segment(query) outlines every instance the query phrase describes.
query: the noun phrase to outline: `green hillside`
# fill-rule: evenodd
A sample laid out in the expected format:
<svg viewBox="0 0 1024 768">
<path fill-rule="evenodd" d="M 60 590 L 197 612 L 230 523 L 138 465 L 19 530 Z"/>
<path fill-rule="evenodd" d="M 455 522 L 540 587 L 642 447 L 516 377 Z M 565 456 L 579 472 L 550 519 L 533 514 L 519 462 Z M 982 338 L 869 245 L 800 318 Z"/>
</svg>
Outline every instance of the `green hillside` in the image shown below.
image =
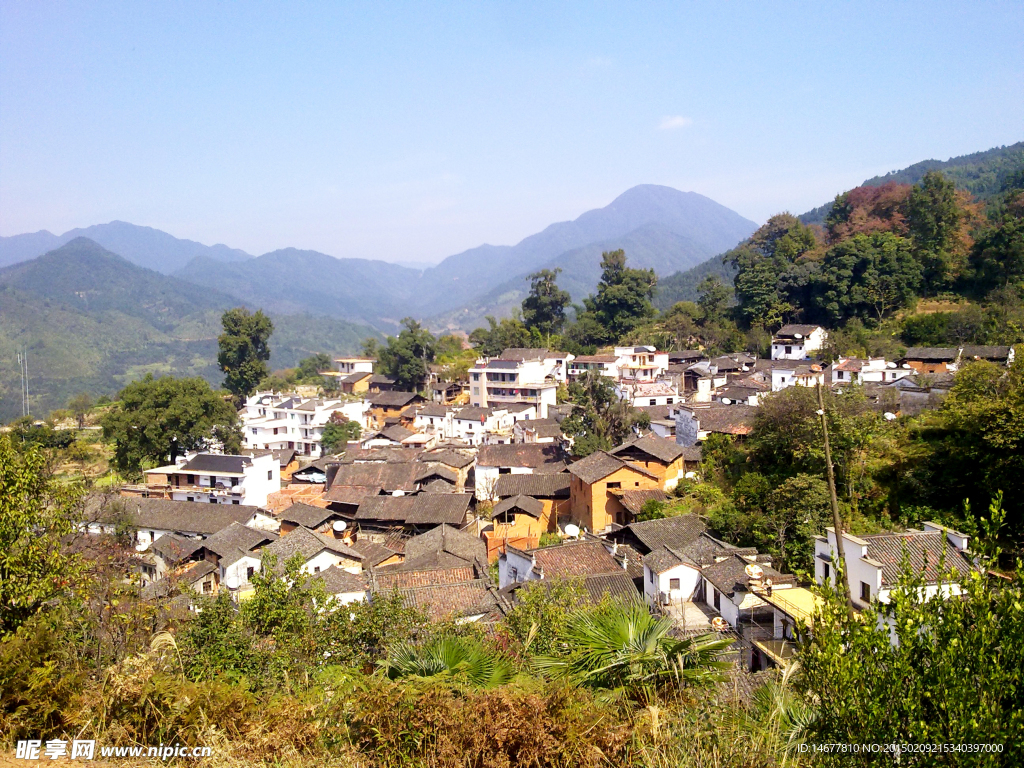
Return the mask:
<svg viewBox="0 0 1024 768">
<path fill-rule="evenodd" d="M 195 286 L 134 265 L 85 238 L 79 238 L 40 257 L 0 270 L 0 423 L 21 415 L 20 379 L 16 358 L 18 350 L 27 349 L 33 412 L 41 415 L 64 404 L 74 393 L 112 394 L 126 383 L 147 373 L 201 376 L 216 384 L 222 377 L 215 363 L 221 312 L 241 301 L 220 291 Z M 303 316 L 274 316 L 276 331 L 271 340 L 273 368 L 291 366 L 314 350 L 342 354 L 358 349 L 361 339 L 376 334 L 372 329 L 338 320 Z"/>
</svg>

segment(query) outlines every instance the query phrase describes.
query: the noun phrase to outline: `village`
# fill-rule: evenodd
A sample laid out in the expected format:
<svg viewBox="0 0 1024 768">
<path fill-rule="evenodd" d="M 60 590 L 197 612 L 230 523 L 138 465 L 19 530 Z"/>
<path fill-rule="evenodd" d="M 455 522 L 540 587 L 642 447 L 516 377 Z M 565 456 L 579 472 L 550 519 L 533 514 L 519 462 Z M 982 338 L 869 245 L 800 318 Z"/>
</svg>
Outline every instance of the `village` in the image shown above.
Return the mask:
<svg viewBox="0 0 1024 768">
<path fill-rule="evenodd" d="M 171 463 L 144 471 L 144 483 L 123 486 L 118 495 L 94 495 L 86 503 L 82 530 L 101 535 L 127 525 L 132 535 L 134 569 L 144 600 L 196 611 L 199 597 L 227 593 L 240 605 L 253 594 L 252 578 L 270 563 L 280 573 L 289 560 L 322 586 L 339 606 L 396 593 L 434 621 L 495 622 L 514 607 L 524 584 L 578 580 L 588 601 L 637 604 L 671 620 L 679 637 L 715 634 L 734 640 L 732 656 L 739 670 L 754 672 L 787 665 L 795 653 L 798 628 L 806 631 L 821 600 L 815 588 L 835 583 L 839 553 L 835 529 L 829 526 L 814 535 L 814 582 L 775 569 L 771 556 L 715 538 L 700 515 L 649 516 L 650 504 L 668 502 L 679 485 L 701 483 L 702 443 L 716 433 L 743 440 L 765 395 L 791 387 L 858 388 L 886 418 L 938 407 L 959 366 L 973 359 L 1012 365 L 1013 347 L 909 348 L 901 359 L 821 359 L 829 333 L 818 325 L 785 325 L 772 338 L 770 360 L 739 353 L 707 359 L 701 350 L 665 352 L 647 346 L 615 347 L 603 354 L 577 356 L 549 349 L 506 349 L 493 358 L 480 357 L 462 381 L 444 381 L 432 370 L 426 395 L 397 390 L 368 357 L 338 357 L 333 370 L 321 372 L 337 391 L 254 392 L 239 411 L 245 443 L 240 455 L 224 455 L 215 448 L 171 457 Z M 971 573 L 970 537 L 932 521 L 919 528 L 860 536 L 842 532 L 842 549 L 854 608 L 887 602 L 905 559 L 922 575 L 929 593 L 949 597 L 960 591 L 950 574 Z M 572 460 L 572 441 L 559 427 L 573 406 L 559 402 L 558 388 L 589 375 L 607 378 L 619 398 L 649 416 L 649 426 L 613 448 Z M 337 454 L 326 451 L 320 441 L 331 420 L 358 424 L 358 436 Z"/>
</svg>

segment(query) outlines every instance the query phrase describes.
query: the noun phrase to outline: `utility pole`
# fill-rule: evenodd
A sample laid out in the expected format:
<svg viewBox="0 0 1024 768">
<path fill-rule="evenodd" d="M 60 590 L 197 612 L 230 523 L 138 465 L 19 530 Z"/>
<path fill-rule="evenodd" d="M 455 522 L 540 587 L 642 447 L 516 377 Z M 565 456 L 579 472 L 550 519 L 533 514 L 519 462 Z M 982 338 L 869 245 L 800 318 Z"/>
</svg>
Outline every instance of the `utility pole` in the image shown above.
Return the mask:
<svg viewBox="0 0 1024 768">
<path fill-rule="evenodd" d="M 842 574 L 842 588 L 851 620 L 854 618 L 854 611 L 848 573 L 846 566 L 843 541 L 843 532 L 838 503 L 833 465 L 831 457 L 828 427 L 826 414 L 824 406 L 822 385 L 820 381 L 816 386 L 817 398 L 819 408 L 817 412 L 820 418 L 824 439 L 824 447 L 827 475 L 836 541 L 836 550 L 839 566 L 836 570 Z"/>
</svg>

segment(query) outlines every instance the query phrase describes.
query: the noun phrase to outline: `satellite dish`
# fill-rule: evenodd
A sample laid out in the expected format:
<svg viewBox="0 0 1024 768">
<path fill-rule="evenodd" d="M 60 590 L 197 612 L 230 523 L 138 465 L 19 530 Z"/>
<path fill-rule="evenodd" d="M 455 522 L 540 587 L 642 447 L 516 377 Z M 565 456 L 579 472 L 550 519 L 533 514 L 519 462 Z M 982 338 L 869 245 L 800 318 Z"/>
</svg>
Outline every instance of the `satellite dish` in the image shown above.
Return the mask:
<svg viewBox="0 0 1024 768">
<path fill-rule="evenodd" d="M 907 363 L 905 363 L 901 366 L 903 369 L 907 369 L 909 370 L 911 366 Z"/>
<path fill-rule="evenodd" d="M 803 337 L 804 336 L 800 333 L 795 333 L 794 336 L 794 338 L 798 339 L 802 339 Z"/>
<path fill-rule="evenodd" d="M 689 471 L 691 472 L 686 472 L 684 476 L 685 479 L 694 479 L 697 477 L 697 473 L 693 471 Z"/>
<path fill-rule="evenodd" d="M 721 402 L 726 405 L 731 404 L 731 399 L 726 397 L 721 399 Z"/>
<path fill-rule="evenodd" d="M 712 627 L 715 631 L 720 632 L 727 631 L 729 628 L 729 624 L 722 616 L 717 616 L 712 619 L 711 624 Z"/>
<path fill-rule="evenodd" d="M 892 421 L 896 419 L 897 418 L 896 414 L 895 414 L 891 412 L 888 412 L 884 413 L 884 418 L 888 421 Z"/>
<path fill-rule="evenodd" d="M 895 362 L 886 362 L 886 367 L 891 369 L 895 369 L 897 366 Z"/>
<path fill-rule="evenodd" d="M 335 532 L 344 532 L 347 528 L 347 522 L 339 520 L 339 521 L 334 522 L 332 527 Z"/>
<path fill-rule="evenodd" d="M 580 534 L 580 529 L 577 525 L 573 524 L 567 524 L 564 529 L 566 535 L 570 537 L 577 538 Z"/>
<path fill-rule="evenodd" d="M 759 580 L 763 577 L 764 573 L 762 568 L 758 564 L 751 563 L 745 567 L 745 573 L 750 579 Z"/>
</svg>

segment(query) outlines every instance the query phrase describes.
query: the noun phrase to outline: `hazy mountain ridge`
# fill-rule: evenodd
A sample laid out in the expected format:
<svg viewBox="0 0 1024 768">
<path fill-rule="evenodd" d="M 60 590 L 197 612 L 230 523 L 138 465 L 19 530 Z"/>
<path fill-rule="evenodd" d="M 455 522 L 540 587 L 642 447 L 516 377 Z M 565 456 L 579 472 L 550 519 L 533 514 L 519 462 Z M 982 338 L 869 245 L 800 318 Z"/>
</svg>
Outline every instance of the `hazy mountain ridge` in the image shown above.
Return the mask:
<svg viewBox="0 0 1024 768">
<path fill-rule="evenodd" d="M 86 237 L 134 264 L 165 274 L 170 274 L 197 257 L 206 257 L 218 262 L 236 262 L 251 259 L 251 254 L 220 244 L 209 246 L 190 240 L 177 238 L 161 230 L 120 221 L 70 230 L 59 236 L 45 230 L 38 232 L 0 238 L 0 268 L 33 259 L 70 242 L 79 237 Z"/>
<path fill-rule="evenodd" d="M 58 249 L 30 261 L 0 269 L 0 373 L 0 422 L 21 415 L 20 379 L 14 359 L 24 346 L 28 351 L 33 412 L 43 414 L 66 403 L 69 397 L 80 391 L 113 394 L 127 382 L 146 374 L 202 375 L 217 386 L 223 377 L 216 364 L 217 344 L 222 310 L 241 304 L 237 298 L 211 288 L 199 290 L 189 283 L 139 267 L 85 238 L 76 238 Z M 380 335 L 372 328 L 331 318 L 272 315 L 276 328 L 271 340 L 271 367 L 289 367 L 315 350 L 347 354 L 356 351 L 364 337 Z"/>
</svg>

